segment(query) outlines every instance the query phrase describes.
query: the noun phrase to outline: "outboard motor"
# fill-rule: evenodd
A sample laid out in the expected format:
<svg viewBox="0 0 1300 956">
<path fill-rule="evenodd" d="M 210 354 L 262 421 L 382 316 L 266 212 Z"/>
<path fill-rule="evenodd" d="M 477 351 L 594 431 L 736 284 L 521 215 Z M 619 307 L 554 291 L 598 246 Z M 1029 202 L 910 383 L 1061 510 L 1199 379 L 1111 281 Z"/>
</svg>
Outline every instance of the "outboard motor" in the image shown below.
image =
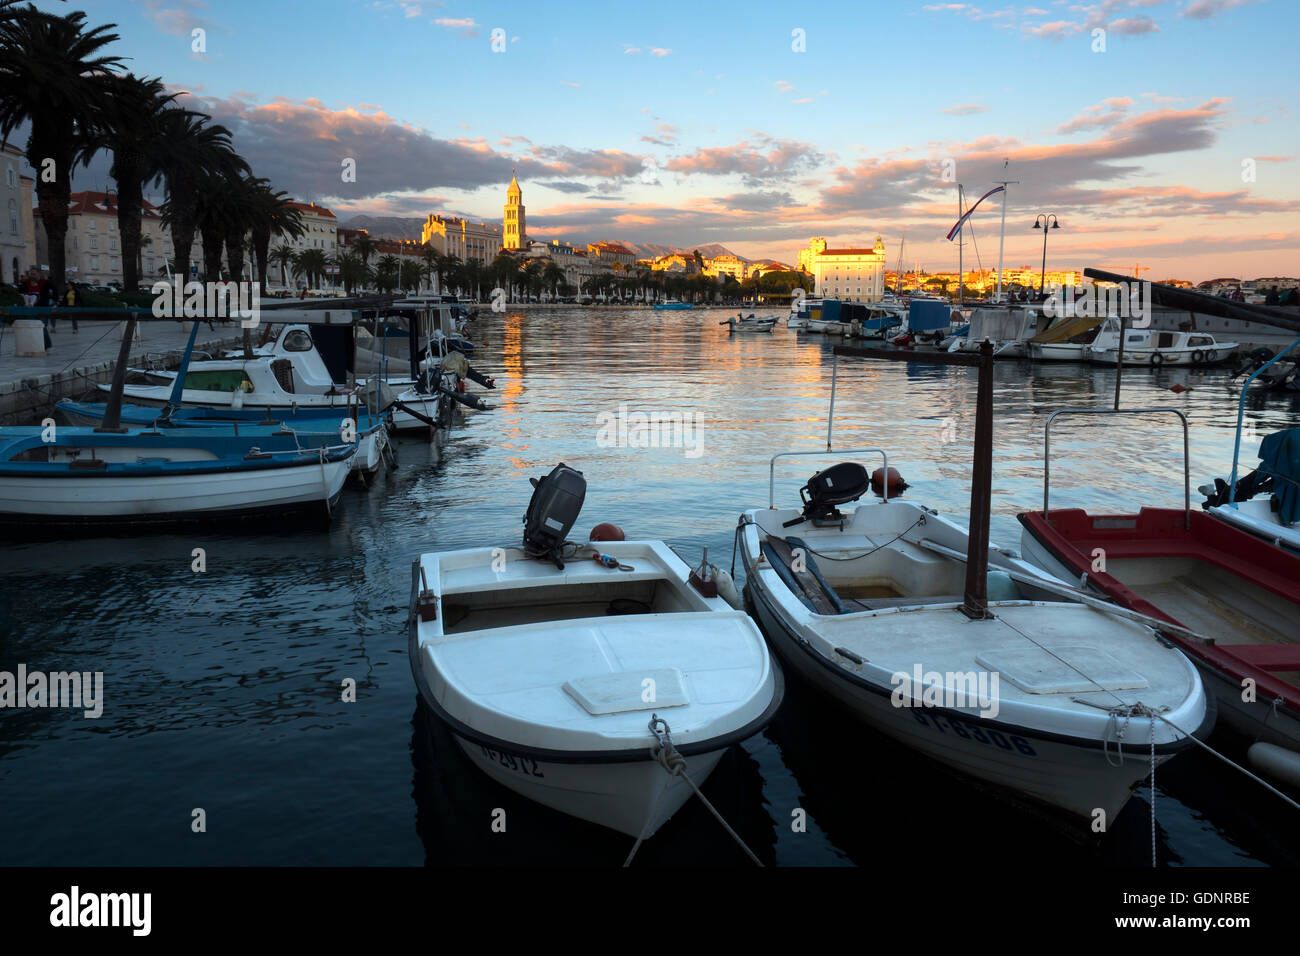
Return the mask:
<svg viewBox="0 0 1300 956">
<path fill-rule="evenodd" d="M 523 547 L 530 556 L 551 559 L 561 571 L 564 567 L 562 551 L 569 532 L 579 516 L 585 497 L 586 483 L 581 472 L 560 463 L 546 476 L 540 479 L 530 479 L 535 489 L 524 517 Z"/>
<path fill-rule="evenodd" d="M 801 516 L 784 523 L 782 527 L 790 527 L 812 519 L 813 523 L 842 521 L 844 516 L 836 506 L 857 500 L 871 488 L 870 477 L 864 466 L 858 463 L 847 462 L 835 465 L 814 474 L 800 491 L 804 506 Z"/>
</svg>

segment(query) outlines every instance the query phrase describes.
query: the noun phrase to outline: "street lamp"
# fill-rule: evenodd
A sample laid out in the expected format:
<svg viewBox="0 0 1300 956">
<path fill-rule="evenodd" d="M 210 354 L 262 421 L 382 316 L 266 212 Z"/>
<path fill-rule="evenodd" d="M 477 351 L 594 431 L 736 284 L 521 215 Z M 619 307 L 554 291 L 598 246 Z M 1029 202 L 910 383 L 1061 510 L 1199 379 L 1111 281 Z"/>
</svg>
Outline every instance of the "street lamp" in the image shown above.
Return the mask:
<svg viewBox="0 0 1300 956">
<path fill-rule="evenodd" d="M 1043 241 L 1042 270 L 1040 274 L 1040 298 L 1045 296 L 1045 267 L 1047 236 L 1049 229 L 1049 221 L 1051 230 L 1059 228 L 1059 223 L 1055 214 L 1040 214 L 1035 218 L 1034 229 L 1043 229 Z"/>
</svg>

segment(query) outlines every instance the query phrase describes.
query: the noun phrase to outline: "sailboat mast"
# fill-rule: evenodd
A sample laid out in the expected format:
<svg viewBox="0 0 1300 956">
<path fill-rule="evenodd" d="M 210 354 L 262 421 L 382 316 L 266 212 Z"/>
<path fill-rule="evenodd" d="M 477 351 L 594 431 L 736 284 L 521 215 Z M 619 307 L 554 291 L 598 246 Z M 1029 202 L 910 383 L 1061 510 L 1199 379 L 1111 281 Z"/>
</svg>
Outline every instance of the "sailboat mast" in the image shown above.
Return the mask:
<svg viewBox="0 0 1300 956">
<path fill-rule="evenodd" d="M 1002 302 L 1003 276 L 1003 257 L 1005 238 L 1005 227 L 1008 189 L 1010 184 L 1017 184 L 1019 181 L 998 181 L 1003 188 L 1002 195 L 1001 233 L 999 246 L 998 277 L 997 291 L 995 298 L 998 302 Z M 1004 163 L 1004 170 L 1007 164 Z"/>
<path fill-rule="evenodd" d="M 963 266 L 964 228 L 958 233 L 959 257 L 959 296 L 958 305 L 961 306 L 964 302 L 964 270 Z M 959 205 L 958 216 L 959 223 L 964 214 L 963 203 L 963 188 L 961 184 L 958 184 Z"/>
</svg>

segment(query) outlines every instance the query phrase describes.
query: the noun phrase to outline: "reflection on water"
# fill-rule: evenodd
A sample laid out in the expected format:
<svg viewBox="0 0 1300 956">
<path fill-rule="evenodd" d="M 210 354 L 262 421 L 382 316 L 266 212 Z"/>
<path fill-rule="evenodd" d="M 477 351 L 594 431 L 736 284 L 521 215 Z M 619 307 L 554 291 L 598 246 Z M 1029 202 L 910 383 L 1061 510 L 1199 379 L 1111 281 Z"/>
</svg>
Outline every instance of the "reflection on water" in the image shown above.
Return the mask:
<svg viewBox="0 0 1300 956">
<path fill-rule="evenodd" d="M 630 840 L 530 804 L 478 773 L 417 700 L 406 657 L 404 625 L 412 559 L 421 551 L 515 542 L 531 489 L 526 482 L 562 460 L 584 472 L 590 489 L 575 535 L 612 520 L 633 536 L 663 537 L 694 562 L 702 547 L 725 566 L 738 512 L 767 502 L 768 458 L 779 450 L 825 448 L 832 341 L 788 333 L 731 337 L 717 323 L 727 313 L 571 312 L 485 314 L 477 323 L 475 366 L 497 376 L 494 410 L 469 413 L 438 460 L 422 442 L 400 442 L 400 466 L 365 493 L 349 489 L 330 530 L 232 531 L 6 544 L 0 590 L 0 669 L 103 671 L 106 709 L 97 722 L 60 710 L 5 710 L 0 717 L 0 863 L 312 864 L 621 863 Z M 770 730 L 728 753 L 704 791 L 764 862 L 787 865 L 859 863 L 910 851 L 919 836 L 951 846 L 992 831 L 1015 859 L 1144 865 L 1151 855 L 1147 792 L 1143 787 L 1100 846 L 1079 843 L 1052 821 L 1029 816 L 827 708 L 791 681 L 785 706 Z M 843 360 L 839 365 L 834 442 L 837 447 L 882 446 L 911 485 L 906 495 L 962 520 L 968 508 L 974 386 L 972 370 Z M 1161 767 L 1156 784 L 1162 860 L 1187 865 L 1296 864 L 1297 848 L 1279 843 L 1280 803 L 1197 752 Z M 1052 502 L 1112 511 L 1182 500 L 1182 445 L 1176 419 L 1138 418 L 1119 428 L 1065 418 L 1053 432 Z M 1041 506 L 1043 426 L 1048 410 L 1111 403 L 1115 371 L 1076 365 L 1035 367 L 1013 361 L 996 367 L 993 540 L 1018 547 L 1017 511 Z M 1192 421 L 1192 485 L 1229 470 L 1237 405 L 1224 370 L 1126 371 L 1125 406 L 1177 406 Z M 715 821 L 694 800 L 637 853 L 641 864 L 745 862 Z M 702 448 L 601 447 L 598 416 L 625 404 L 633 411 L 690 413 L 702 423 Z M 1246 407 L 1260 435 L 1295 422 L 1298 397 L 1254 395 Z M 779 464 L 776 497 L 791 502 L 819 459 Z M 190 832 L 193 809 L 206 810 L 208 834 Z M 490 831 L 493 809 L 507 810 L 507 833 Z M 195 546 L 207 549 L 207 572 L 190 570 Z M 344 680 L 357 681 L 356 703 L 340 700 Z M 797 810 L 806 811 L 806 831 L 791 829 Z"/>
</svg>

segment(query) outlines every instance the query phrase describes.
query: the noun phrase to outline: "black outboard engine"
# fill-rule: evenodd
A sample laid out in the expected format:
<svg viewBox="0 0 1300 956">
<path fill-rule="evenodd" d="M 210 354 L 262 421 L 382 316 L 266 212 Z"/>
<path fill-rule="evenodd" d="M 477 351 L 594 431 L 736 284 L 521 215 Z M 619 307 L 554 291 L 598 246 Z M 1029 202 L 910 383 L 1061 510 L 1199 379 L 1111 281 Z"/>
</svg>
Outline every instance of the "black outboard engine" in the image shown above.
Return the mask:
<svg viewBox="0 0 1300 956">
<path fill-rule="evenodd" d="M 814 474 L 800 491 L 804 506 L 801 516 L 784 523 L 782 527 L 789 527 L 810 520 L 817 522 L 842 521 L 844 516 L 836 506 L 857 500 L 870 489 L 870 476 L 863 465 L 849 462 L 837 464 Z"/>
<path fill-rule="evenodd" d="M 559 569 L 564 569 L 562 550 L 568 534 L 578 517 L 585 499 L 586 483 L 581 472 L 560 463 L 546 476 L 540 479 L 530 479 L 535 489 L 524 518 L 523 546 L 529 556 L 552 559 Z"/>
</svg>

